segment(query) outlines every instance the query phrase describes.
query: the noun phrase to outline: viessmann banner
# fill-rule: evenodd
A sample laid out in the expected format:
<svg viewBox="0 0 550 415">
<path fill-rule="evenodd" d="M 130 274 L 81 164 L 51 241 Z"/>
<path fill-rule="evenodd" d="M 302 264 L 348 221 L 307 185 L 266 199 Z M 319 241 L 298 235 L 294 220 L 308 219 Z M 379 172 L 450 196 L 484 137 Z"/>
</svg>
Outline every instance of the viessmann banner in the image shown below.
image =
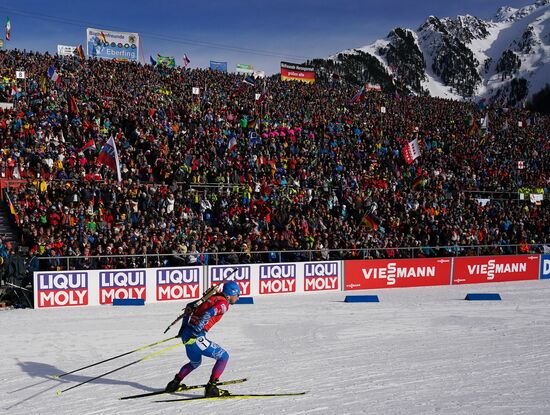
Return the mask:
<svg viewBox="0 0 550 415">
<path fill-rule="evenodd" d="M 91 58 L 94 57 L 106 59 L 114 59 L 124 61 L 132 61 L 137 62 L 139 59 L 139 34 L 131 32 L 119 32 L 100 29 L 86 28 L 87 46 L 87 56 Z"/>
<path fill-rule="evenodd" d="M 538 279 L 539 271 L 539 255 L 520 255 L 516 256 L 497 256 L 475 257 L 458 257 L 454 259 L 453 280 L 453 284 L 466 284 L 515 281 L 524 280 L 534 280 Z"/>
<path fill-rule="evenodd" d="M 425 259 L 421 259 L 379 260 L 361 260 L 345 261 L 344 270 L 344 290 L 351 290 L 409 287 L 445 285 L 450 285 L 451 265 L 451 258 L 435 258 Z"/>
<path fill-rule="evenodd" d="M 281 80 L 296 80 L 309 83 L 315 83 L 315 71 L 313 67 L 310 67 L 292 63 L 282 61 L 280 65 L 281 76 Z"/>
</svg>

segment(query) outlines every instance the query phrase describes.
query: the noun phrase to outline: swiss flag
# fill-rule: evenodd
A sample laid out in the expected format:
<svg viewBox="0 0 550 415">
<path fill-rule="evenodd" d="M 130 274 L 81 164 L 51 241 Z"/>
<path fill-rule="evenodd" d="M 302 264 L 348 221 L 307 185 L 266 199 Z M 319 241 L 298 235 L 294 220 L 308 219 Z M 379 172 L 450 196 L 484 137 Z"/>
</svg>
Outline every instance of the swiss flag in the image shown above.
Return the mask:
<svg viewBox="0 0 550 415">
<path fill-rule="evenodd" d="M 418 139 L 414 139 L 408 143 L 403 147 L 403 154 L 404 158 L 407 163 L 408 164 L 412 164 L 416 158 L 420 157 L 420 147 L 418 141 Z"/>
</svg>

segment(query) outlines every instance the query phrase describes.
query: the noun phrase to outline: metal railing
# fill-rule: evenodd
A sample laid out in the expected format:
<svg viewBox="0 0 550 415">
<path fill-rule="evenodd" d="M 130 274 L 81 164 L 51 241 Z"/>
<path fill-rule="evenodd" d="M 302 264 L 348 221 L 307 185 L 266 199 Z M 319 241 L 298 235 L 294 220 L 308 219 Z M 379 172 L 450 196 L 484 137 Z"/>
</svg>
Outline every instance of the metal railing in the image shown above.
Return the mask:
<svg viewBox="0 0 550 415">
<path fill-rule="evenodd" d="M 487 245 L 459 245 L 416 247 L 376 247 L 309 250 L 214 252 L 172 253 L 87 256 L 33 256 L 27 258 L 27 271 L 105 269 L 176 267 L 178 266 L 239 264 L 256 263 L 307 262 L 328 260 L 422 258 L 466 256 L 501 255 L 532 254 L 545 252 L 545 246 L 550 247 L 548 242 L 535 244 Z"/>
</svg>

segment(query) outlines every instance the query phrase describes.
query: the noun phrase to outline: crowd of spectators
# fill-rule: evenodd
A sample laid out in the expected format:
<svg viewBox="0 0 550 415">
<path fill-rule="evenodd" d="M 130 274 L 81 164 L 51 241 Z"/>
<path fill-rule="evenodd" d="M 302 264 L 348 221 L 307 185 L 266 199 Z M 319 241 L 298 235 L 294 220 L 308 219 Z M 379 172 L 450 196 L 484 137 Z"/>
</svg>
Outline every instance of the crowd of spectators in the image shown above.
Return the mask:
<svg viewBox="0 0 550 415">
<path fill-rule="evenodd" d="M 550 236 L 548 200 L 532 204 L 527 193 L 549 188 L 550 119 L 524 110 L 418 96 L 370 92 L 351 102 L 358 88 L 341 82 L 309 84 L 282 81 L 275 77 L 256 80 L 256 86 L 242 82 L 243 76 L 208 70 L 158 67 L 134 63 L 70 58 L 17 51 L 0 51 L 0 62 L 5 71 L 0 100 L 14 102 L 14 108 L 0 111 L 1 165 L 3 178 L 25 181 L 8 191 L 17 213 L 17 223 L 31 254 L 48 258 L 48 268 L 65 267 L 63 256 L 79 257 L 69 263 L 71 268 L 109 267 L 344 258 L 453 255 L 492 253 L 538 252 Z M 122 181 L 118 183 L 116 172 L 98 161 L 99 151 L 110 136 L 116 141 L 120 160 Z M 403 145 L 417 137 L 422 155 L 410 166 L 403 158 Z M 16 70 L 25 70 L 26 78 L 14 91 L 8 74 Z M 60 79 L 55 82 L 46 75 L 54 67 Z M 516 199 L 520 188 L 527 189 L 526 201 Z M 479 245 L 491 245 L 484 250 L 464 247 Z M 477 126 L 487 116 L 488 128 Z M 192 93 L 193 86 L 200 89 L 198 96 Z"/>
</svg>

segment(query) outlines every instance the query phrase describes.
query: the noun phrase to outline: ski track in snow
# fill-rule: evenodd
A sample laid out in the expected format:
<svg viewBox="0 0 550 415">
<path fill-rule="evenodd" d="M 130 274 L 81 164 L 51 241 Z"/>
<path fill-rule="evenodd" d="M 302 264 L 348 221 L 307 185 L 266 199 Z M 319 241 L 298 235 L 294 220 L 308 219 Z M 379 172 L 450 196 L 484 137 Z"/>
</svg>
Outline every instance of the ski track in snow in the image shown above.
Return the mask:
<svg viewBox="0 0 550 415">
<path fill-rule="evenodd" d="M 119 401 L 120 396 L 146 392 L 164 387 L 186 360 L 183 346 L 57 396 L 54 392 L 138 359 L 153 351 L 176 344 L 176 340 L 55 380 L 46 376 L 74 369 L 174 335 L 175 329 L 163 336 L 163 330 L 181 310 L 182 303 L 151 304 L 144 307 L 100 307 L 48 310 L 9 310 L 0 312 L 0 321 L 3 333 L 0 384 L 0 414 L 171 414 L 175 413 L 226 414 L 499 414 L 550 414 L 550 281 L 540 281 L 446 287 L 433 287 L 369 291 L 380 296 L 381 303 L 360 304 L 344 303 L 345 292 L 319 293 L 308 295 L 255 297 L 255 305 L 234 305 L 208 336 L 230 351 L 230 360 L 222 379 L 248 377 L 250 381 L 226 387 L 234 393 L 273 393 L 309 391 L 305 396 L 222 401 L 155 403 L 156 397 Z M 504 300 L 499 302 L 469 302 L 463 300 L 467 292 L 499 292 Z M 188 384 L 205 383 L 214 361 L 204 358 L 202 366 L 185 379 Z M 202 391 L 191 391 L 182 396 L 198 396 Z"/>
</svg>

